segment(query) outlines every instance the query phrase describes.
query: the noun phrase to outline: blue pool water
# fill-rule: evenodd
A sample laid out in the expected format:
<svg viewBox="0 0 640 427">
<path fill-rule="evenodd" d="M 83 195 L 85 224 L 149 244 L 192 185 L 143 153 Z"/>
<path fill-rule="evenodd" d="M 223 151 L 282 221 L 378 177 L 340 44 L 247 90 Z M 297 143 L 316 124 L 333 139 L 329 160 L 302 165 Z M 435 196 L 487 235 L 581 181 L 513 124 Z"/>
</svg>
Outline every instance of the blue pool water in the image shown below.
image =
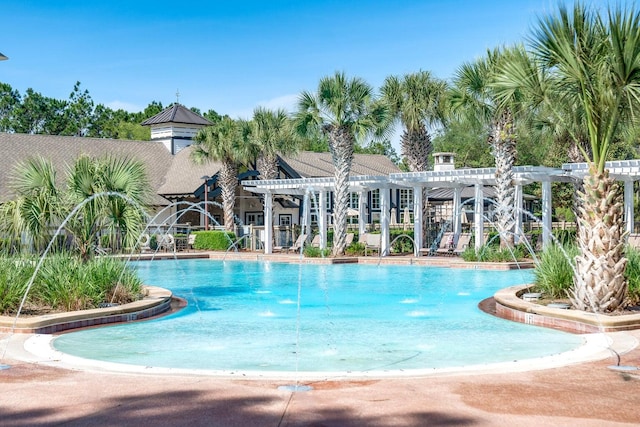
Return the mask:
<svg viewBox="0 0 640 427">
<path fill-rule="evenodd" d="M 510 271 L 504 272 L 412 266 L 336 265 L 305 265 L 261 262 L 190 260 L 134 263 L 145 283 L 167 288 L 188 301 L 188 307 L 180 312 L 154 320 L 79 331 L 62 335 L 54 341 L 55 348 L 66 353 L 87 358 L 145 366 L 219 370 L 282 371 L 358 371 L 442 368 L 518 360 L 550 355 L 573 349 L 584 342 L 579 336 L 502 320 L 481 312 L 477 307 L 478 302 L 493 295 L 499 289 L 532 281 L 531 271 Z M 300 283 L 300 310 L 297 303 Z"/>
</svg>

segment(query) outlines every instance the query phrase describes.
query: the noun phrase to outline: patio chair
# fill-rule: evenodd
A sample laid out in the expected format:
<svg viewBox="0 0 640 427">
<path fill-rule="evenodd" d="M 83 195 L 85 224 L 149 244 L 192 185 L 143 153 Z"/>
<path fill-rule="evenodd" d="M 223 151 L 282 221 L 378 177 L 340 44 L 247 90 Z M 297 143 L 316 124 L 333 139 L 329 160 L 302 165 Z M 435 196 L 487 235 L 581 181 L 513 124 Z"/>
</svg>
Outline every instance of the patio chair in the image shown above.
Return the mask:
<svg viewBox="0 0 640 427">
<path fill-rule="evenodd" d="M 146 252 L 151 251 L 150 243 L 151 241 L 149 234 L 145 233 L 143 234 L 142 234 L 139 240 L 139 244 L 141 252 Z"/>
<path fill-rule="evenodd" d="M 173 235 L 169 233 L 165 234 L 162 234 L 158 236 L 157 241 L 158 246 L 158 250 L 162 250 L 174 252 L 176 247 L 175 244 L 175 240 Z"/>
<path fill-rule="evenodd" d="M 304 244 L 307 238 L 307 234 L 300 234 L 295 242 L 290 246 L 283 245 L 281 246 L 274 246 L 273 248 L 273 252 L 284 252 L 288 254 L 289 250 L 295 251 L 299 251 Z"/>
<path fill-rule="evenodd" d="M 294 252 L 300 251 L 304 245 L 307 239 L 307 235 L 305 234 L 300 234 L 297 239 L 295 243 L 288 249 Z"/>
<path fill-rule="evenodd" d="M 446 232 L 442 235 L 439 246 L 434 253 L 437 255 L 452 255 L 454 247 L 455 242 L 454 237 L 455 237 L 453 232 Z"/>
<path fill-rule="evenodd" d="M 346 238 L 346 246 L 344 247 L 349 247 L 353 242 L 355 236 L 354 233 L 347 233 Z"/>
<path fill-rule="evenodd" d="M 312 240 L 311 245 L 313 247 L 320 248 L 321 242 L 321 238 L 320 234 L 316 234 Z"/>
<path fill-rule="evenodd" d="M 374 252 L 380 252 L 381 242 L 381 234 L 363 233 L 359 239 L 359 243 L 363 244 L 365 249 L 365 256 L 367 256 L 367 251 Z"/>
<path fill-rule="evenodd" d="M 459 236 L 455 249 L 453 249 L 453 254 L 459 256 L 469 247 L 471 240 L 471 234 L 469 233 L 461 233 Z"/>
</svg>

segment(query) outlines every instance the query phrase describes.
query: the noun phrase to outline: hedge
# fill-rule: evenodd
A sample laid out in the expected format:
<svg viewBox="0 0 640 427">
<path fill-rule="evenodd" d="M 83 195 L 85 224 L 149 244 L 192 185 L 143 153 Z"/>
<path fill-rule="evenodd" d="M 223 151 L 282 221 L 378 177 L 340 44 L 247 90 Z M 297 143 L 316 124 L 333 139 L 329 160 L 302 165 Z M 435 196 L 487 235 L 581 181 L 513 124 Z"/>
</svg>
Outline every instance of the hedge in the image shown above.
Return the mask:
<svg viewBox="0 0 640 427">
<path fill-rule="evenodd" d="M 193 245 L 194 249 L 203 250 L 224 251 L 228 250 L 236 239 L 235 233 L 226 231 L 198 231 L 192 232 L 196 235 L 195 240 Z"/>
</svg>

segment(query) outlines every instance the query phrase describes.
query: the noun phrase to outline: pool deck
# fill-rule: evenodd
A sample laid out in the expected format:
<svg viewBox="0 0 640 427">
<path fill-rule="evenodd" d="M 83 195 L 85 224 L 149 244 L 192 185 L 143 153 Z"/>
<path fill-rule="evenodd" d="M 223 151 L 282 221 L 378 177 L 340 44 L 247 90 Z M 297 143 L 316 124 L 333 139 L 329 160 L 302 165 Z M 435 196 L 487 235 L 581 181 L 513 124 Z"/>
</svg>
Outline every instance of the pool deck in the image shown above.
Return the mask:
<svg viewBox="0 0 640 427">
<path fill-rule="evenodd" d="M 617 344 L 610 346 L 620 354 L 619 362 L 612 350 L 597 359 L 576 357 L 559 366 L 555 363 L 531 365 L 531 369 L 493 369 L 459 371 L 432 375 L 403 376 L 384 378 L 325 378 L 300 382 L 314 387 L 310 392 L 293 392 L 277 388 L 295 382 L 275 379 L 228 378 L 194 373 L 157 374 L 152 371 L 120 372 L 69 367 L 58 360 L 45 360 L 24 350 L 24 342 L 38 336 L 30 334 L 0 334 L 0 364 L 9 368 L 0 370 L 0 421 L 2 426 L 121 426 L 136 425 L 171 426 L 178 425 L 201 426 L 451 426 L 635 426 L 640 424 L 640 350 L 637 345 L 640 340 L 640 330 L 607 333 Z M 609 369 L 618 363 L 624 370 Z"/>
</svg>

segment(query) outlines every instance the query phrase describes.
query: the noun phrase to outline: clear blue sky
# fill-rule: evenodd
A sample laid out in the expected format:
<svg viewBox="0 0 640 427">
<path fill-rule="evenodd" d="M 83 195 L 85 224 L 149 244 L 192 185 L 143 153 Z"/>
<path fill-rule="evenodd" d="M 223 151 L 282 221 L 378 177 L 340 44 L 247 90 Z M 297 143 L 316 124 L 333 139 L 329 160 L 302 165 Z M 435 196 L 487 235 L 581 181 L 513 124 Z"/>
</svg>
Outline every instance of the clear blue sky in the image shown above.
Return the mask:
<svg viewBox="0 0 640 427">
<path fill-rule="evenodd" d="M 95 103 L 137 112 L 155 100 L 166 106 L 175 101 L 178 89 L 182 105 L 248 118 L 257 105 L 292 108 L 299 93 L 304 90 L 314 91 L 320 78 L 338 71 L 364 78 L 377 89 L 387 75 L 427 70 L 442 78 L 450 79 L 457 67 L 484 54 L 486 49 L 523 40 L 538 17 L 557 8 L 555 0 L 518 0 L 334 1 L 157 1 L 115 0 L 57 1 L 3 0 L 0 9 L 2 17 L 0 51 L 11 59 L 0 63 L 0 82 L 7 83 L 23 94 L 28 87 L 49 97 L 67 99 L 76 81 L 89 91 Z"/>
</svg>

